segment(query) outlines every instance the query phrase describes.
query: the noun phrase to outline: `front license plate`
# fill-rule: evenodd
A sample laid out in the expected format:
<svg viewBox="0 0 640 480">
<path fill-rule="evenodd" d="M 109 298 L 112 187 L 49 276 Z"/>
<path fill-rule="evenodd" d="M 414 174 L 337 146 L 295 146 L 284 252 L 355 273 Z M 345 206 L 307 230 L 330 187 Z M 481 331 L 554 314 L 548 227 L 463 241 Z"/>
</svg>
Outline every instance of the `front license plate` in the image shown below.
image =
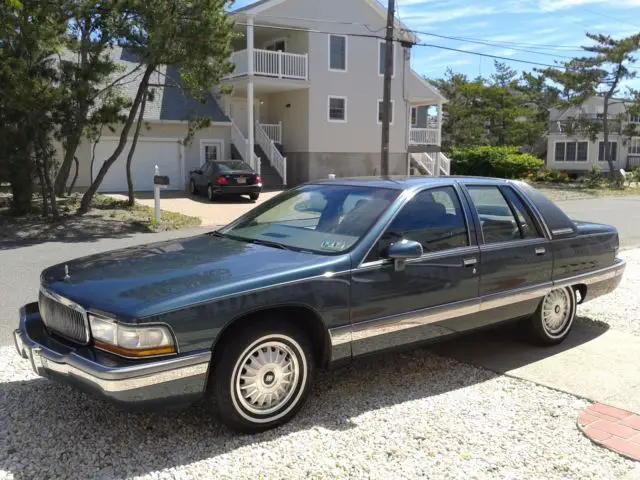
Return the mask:
<svg viewBox="0 0 640 480">
<path fill-rule="evenodd" d="M 237 183 L 240 184 L 246 184 L 246 178 L 244 177 L 238 177 L 237 179 Z"/>
</svg>

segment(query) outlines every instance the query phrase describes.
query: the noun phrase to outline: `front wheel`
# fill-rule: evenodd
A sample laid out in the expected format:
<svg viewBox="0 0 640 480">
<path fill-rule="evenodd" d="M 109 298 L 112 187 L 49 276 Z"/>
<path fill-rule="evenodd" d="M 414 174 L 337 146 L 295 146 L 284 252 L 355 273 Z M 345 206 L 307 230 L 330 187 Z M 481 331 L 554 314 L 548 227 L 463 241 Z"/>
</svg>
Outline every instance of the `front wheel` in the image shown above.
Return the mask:
<svg viewBox="0 0 640 480">
<path fill-rule="evenodd" d="M 287 422 L 300 410 L 310 391 L 314 373 L 314 363 L 310 341 L 306 333 L 288 322 L 278 320 L 262 324 L 253 324 L 235 332 L 233 336 L 228 337 L 218 354 L 215 356 L 211 371 L 209 401 L 215 405 L 220 420 L 229 427 L 235 430 L 248 433 L 253 433 L 276 427 Z"/>
<path fill-rule="evenodd" d="M 545 296 L 531 319 L 530 328 L 532 337 L 536 343 L 547 345 L 553 345 L 562 342 L 568 335 L 575 319 L 577 303 L 575 290 L 569 287 L 552 290 Z"/>
<path fill-rule="evenodd" d="M 194 179 L 190 180 L 189 189 L 191 195 L 195 195 L 198 193 L 196 185 Z"/>
</svg>

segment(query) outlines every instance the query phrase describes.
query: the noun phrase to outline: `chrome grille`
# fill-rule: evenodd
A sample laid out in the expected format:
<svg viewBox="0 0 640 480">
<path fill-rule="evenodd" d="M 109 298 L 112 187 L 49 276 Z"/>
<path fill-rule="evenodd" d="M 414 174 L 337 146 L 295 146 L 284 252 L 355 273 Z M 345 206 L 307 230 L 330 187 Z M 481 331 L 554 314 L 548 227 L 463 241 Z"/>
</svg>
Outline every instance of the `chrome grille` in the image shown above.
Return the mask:
<svg viewBox="0 0 640 480">
<path fill-rule="evenodd" d="M 87 344 L 89 339 L 89 333 L 87 322 L 86 315 L 82 308 L 65 299 L 52 294 L 41 291 L 39 297 L 39 309 L 42 320 L 46 327 L 53 332 L 71 341 L 82 344 Z"/>
</svg>

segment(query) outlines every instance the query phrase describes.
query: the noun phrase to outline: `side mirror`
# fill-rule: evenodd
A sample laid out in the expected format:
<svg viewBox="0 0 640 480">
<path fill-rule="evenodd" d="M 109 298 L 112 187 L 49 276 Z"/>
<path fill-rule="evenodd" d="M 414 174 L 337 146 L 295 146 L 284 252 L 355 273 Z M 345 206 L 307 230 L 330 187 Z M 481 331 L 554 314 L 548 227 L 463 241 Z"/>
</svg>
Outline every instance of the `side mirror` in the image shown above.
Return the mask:
<svg viewBox="0 0 640 480">
<path fill-rule="evenodd" d="M 396 271 L 400 271 L 404 270 L 406 260 L 411 259 L 420 258 L 423 254 L 423 250 L 422 245 L 418 242 L 406 239 L 402 239 L 392 245 L 388 248 L 385 257 L 394 260 L 394 266 Z"/>
</svg>

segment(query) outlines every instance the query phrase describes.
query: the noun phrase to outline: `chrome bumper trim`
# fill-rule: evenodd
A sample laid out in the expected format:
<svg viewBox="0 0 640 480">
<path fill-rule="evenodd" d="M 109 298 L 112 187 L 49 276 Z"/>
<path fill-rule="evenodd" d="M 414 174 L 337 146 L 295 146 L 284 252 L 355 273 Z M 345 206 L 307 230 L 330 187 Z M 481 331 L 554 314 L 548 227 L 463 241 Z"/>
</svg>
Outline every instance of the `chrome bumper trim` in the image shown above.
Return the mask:
<svg viewBox="0 0 640 480">
<path fill-rule="evenodd" d="M 26 330 L 27 313 L 23 307 L 20 313 L 20 327 L 14 331 L 14 340 L 16 349 L 23 358 L 30 360 L 33 369 L 38 375 L 45 376 L 52 373 L 75 378 L 88 385 L 107 393 L 126 392 L 159 385 L 178 380 L 206 375 L 211 357 L 211 351 L 205 351 L 169 359 L 165 358 L 161 360 L 122 367 L 109 367 L 90 360 L 73 352 L 66 354 L 60 353 L 38 343 L 30 338 Z M 204 379 L 202 385 L 204 390 Z"/>
</svg>

